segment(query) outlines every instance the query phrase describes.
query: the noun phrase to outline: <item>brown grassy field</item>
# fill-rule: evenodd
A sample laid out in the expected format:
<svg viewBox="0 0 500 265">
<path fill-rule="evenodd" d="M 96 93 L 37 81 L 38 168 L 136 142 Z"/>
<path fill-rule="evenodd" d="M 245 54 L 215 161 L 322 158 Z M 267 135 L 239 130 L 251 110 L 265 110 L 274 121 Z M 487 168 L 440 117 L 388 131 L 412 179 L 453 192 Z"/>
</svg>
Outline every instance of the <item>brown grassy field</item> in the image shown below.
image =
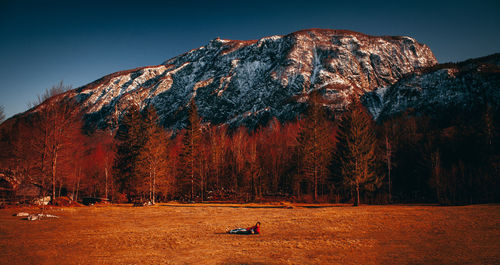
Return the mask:
<svg viewBox="0 0 500 265">
<path fill-rule="evenodd" d="M 0 209 L 0 264 L 263 264 L 479 264 L 500 264 L 500 205 L 480 205 L 457 207 L 419 206 L 365 206 L 355 207 L 345 206 L 310 208 L 295 205 L 292 209 L 263 207 L 248 208 L 235 205 L 177 205 L 173 204 L 150 207 L 131 207 L 126 205 L 99 207 L 54 208 L 47 211 L 62 218 L 28 221 L 11 215 L 19 211 L 36 212 L 36 209 Z M 249 236 L 224 234 L 227 228 L 251 226 L 257 221 L 262 221 L 262 234 Z"/>
</svg>

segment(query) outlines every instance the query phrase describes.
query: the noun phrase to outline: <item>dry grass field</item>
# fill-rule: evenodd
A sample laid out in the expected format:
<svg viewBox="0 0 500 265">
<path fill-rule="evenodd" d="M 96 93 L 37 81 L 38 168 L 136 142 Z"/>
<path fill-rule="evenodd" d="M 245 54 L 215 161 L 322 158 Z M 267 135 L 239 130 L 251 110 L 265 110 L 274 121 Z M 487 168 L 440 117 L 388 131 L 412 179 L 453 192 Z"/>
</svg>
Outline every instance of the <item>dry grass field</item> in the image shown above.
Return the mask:
<svg viewBox="0 0 500 265">
<path fill-rule="evenodd" d="M 253 205 L 242 207 L 235 205 L 179 205 L 171 204 L 148 207 L 131 207 L 127 205 L 99 207 L 51 208 L 48 213 L 59 215 L 59 219 L 48 218 L 38 221 L 29 221 L 11 215 L 19 211 L 36 212 L 34 208 L 0 210 L 0 264 L 500 264 L 500 205 L 480 205 L 457 207 L 419 206 L 365 206 L 355 207 L 345 206 L 308 208 L 296 204 L 293 208 L 275 208 Z M 227 228 L 252 226 L 257 221 L 262 221 L 262 235 L 231 235 L 224 233 Z"/>
</svg>

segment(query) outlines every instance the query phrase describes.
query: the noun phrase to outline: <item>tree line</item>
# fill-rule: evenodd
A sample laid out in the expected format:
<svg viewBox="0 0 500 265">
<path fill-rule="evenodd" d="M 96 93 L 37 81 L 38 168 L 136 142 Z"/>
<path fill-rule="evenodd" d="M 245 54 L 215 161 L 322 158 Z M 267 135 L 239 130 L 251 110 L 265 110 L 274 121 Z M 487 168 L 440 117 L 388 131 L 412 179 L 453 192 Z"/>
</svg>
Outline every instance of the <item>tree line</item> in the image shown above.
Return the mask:
<svg viewBox="0 0 500 265">
<path fill-rule="evenodd" d="M 361 203 L 420 202 L 437 202 L 447 204 L 498 202 L 499 172 L 498 112 L 487 106 L 468 112 L 458 111 L 449 116 L 437 118 L 416 114 L 409 111 L 384 122 L 375 123 L 360 102 L 354 98 L 343 113 L 332 113 L 325 105 L 320 93 L 309 94 L 307 112 L 295 120 L 284 123 L 274 119 L 268 124 L 252 131 L 244 127 L 229 128 L 225 125 L 209 125 L 199 116 L 195 101 L 191 99 L 186 128 L 176 132 L 160 127 L 155 108 L 151 107 L 142 110 L 133 104 L 124 115 L 117 130 L 97 130 L 91 133 L 82 130 L 82 113 L 70 98 L 58 99 L 59 104 L 46 104 L 32 115 L 3 127 L 1 143 L 2 150 L 1 165 L 27 182 L 35 184 L 46 194 L 56 197 L 66 195 L 76 199 L 89 196 L 110 198 L 114 202 L 137 201 L 236 201 L 240 202 L 286 200 L 310 202 Z"/>
</svg>

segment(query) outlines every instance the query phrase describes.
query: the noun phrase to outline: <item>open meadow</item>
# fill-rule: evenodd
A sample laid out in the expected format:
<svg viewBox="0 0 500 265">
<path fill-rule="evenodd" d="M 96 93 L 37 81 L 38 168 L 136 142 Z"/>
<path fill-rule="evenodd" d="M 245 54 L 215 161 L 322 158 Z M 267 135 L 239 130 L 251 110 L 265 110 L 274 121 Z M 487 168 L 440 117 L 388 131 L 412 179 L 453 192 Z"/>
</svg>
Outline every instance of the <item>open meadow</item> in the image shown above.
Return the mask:
<svg viewBox="0 0 500 265">
<path fill-rule="evenodd" d="M 451 207 L 429 206 L 364 206 L 306 207 L 299 205 L 281 208 L 277 205 L 191 205 L 169 204 L 146 207 L 133 207 L 126 205 L 96 207 L 52 208 L 45 212 L 61 217 L 30 221 L 12 215 L 21 211 L 35 213 L 38 208 L 13 208 L 0 210 L 0 264 L 328 264 L 500 264 L 500 205 L 482 205 Z M 257 221 L 262 222 L 261 235 L 231 235 L 225 233 L 226 229 L 253 225 Z"/>
</svg>

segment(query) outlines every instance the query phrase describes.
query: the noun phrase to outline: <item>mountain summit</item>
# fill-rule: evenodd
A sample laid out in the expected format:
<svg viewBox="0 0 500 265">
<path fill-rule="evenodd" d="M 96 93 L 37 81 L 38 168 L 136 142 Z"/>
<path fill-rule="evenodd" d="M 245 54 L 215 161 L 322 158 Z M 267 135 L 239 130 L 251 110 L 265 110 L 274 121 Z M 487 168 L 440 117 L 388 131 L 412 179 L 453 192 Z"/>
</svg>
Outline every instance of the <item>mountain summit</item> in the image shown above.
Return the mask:
<svg viewBox="0 0 500 265">
<path fill-rule="evenodd" d="M 152 105 L 156 108 L 162 124 L 170 128 L 183 128 L 187 115 L 187 106 L 190 99 L 194 98 L 204 122 L 215 124 L 226 123 L 233 125 L 245 125 L 251 127 L 265 123 L 274 116 L 283 121 L 293 119 L 303 110 L 303 97 L 313 90 L 324 89 L 327 96 L 334 100 L 333 108 L 342 108 L 352 94 L 358 95 L 393 84 L 404 75 L 416 69 L 435 65 L 437 61 L 429 48 L 410 37 L 372 36 L 346 30 L 308 29 L 281 36 L 273 36 L 249 41 L 214 39 L 206 45 L 170 59 L 159 65 L 138 68 L 111 74 L 82 87 L 67 92 L 68 96 L 73 97 L 84 107 L 87 121 L 100 127 L 114 126 L 124 112 L 134 103 L 142 108 Z"/>
</svg>

